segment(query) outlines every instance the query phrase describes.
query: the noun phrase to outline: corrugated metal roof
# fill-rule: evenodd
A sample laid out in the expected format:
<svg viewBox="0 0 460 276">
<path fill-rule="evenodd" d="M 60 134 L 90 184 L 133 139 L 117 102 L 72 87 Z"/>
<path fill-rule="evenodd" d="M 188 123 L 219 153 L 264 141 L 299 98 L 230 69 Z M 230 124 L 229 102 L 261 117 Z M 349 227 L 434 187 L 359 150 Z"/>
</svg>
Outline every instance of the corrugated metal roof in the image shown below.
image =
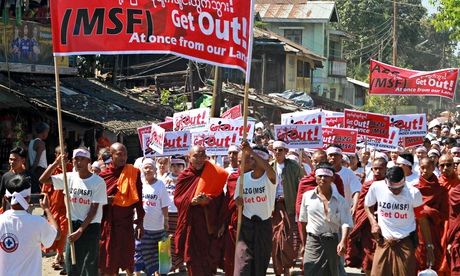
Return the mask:
<svg viewBox="0 0 460 276">
<path fill-rule="evenodd" d="M 347 81 L 353 84 L 360 86 L 364 88 L 369 89 L 369 84 L 355 79 L 347 77 Z"/>
<path fill-rule="evenodd" d="M 275 0 L 271 1 L 265 0 L 257 0 L 255 6 L 255 11 L 259 14 L 263 21 L 278 21 L 282 20 L 287 21 L 322 22 L 338 22 L 338 15 L 336 9 L 335 2 L 331 1 L 309 1 L 305 3 L 301 3 L 300 1 Z"/>
</svg>

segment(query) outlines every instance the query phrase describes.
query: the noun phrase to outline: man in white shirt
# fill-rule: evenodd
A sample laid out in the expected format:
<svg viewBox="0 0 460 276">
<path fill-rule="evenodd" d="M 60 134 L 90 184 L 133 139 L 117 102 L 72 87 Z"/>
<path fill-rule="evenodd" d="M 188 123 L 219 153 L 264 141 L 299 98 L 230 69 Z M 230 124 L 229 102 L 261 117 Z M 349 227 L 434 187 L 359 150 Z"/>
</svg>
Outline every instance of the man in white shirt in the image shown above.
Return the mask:
<svg viewBox="0 0 460 276">
<path fill-rule="evenodd" d="M 31 215 L 27 211 L 31 192 L 31 188 L 29 179 L 19 175 L 10 179 L 6 184 L 6 191 L 5 198 L 11 204 L 11 209 L 0 215 L 0 275 L 42 275 L 42 263 L 41 246 L 47 248 L 51 246 L 55 240 L 59 238 L 58 226 L 50 211 L 47 196 L 39 202 L 49 220 L 50 224 L 43 217 Z"/>
<path fill-rule="evenodd" d="M 415 172 L 412 170 L 414 162 L 414 158 L 412 154 L 408 153 L 402 153 L 397 159 L 396 164 L 403 169 L 405 177 L 406 184 L 412 186 L 417 184 L 419 180 L 419 174 Z"/>
<path fill-rule="evenodd" d="M 302 203 L 300 209 L 299 220 L 302 224 L 303 237 L 308 236 L 306 240 L 304 258 L 304 275 L 328 275 L 335 276 L 339 274 L 339 260 L 338 255 L 343 256 L 346 251 L 347 238 L 349 231 L 353 224 L 349 210 L 349 206 L 346 201 L 331 185 L 334 178 L 334 168 L 327 163 L 321 163 L 316 168 L 315 173 L 316 181 L 318 185 L 315 189 L 305 192 L 302 198 Z M 343 232 L 339 243 L 339 232 Z"/>
<path fill-rule="evenodd" d="M 427 149 L 425 146 L 420 146 L 416 148 L 415 152 L 416 158 L 414 158 L 413 167 L 413 171 L 417 173 L 417 176 L 420 172 L 419 165 L 420 160 L 421 160 L 426 157 L 427 157 L 428 150 Z"/>
<path fill-rule="evenodd" d="M 388 170 L 385 180 L 374 182 L 369 189 L 365 199 L 365 209 L 371 224 L 371 231 L 377 242 L 372 268 L 371 275 L 398 275 L 407 276 L 416 274 L 416 266 L 415 251 L 417 244 L 416 219 L 420 226 L 427 246 L 427 263 L 433 263 L 434 258 L 433 251 L 433 245 L 431 241 L 431 235 L 426 217 L 420 215 L 423 210 L 423 201 L 422 196 L 419 190 L 411 185 L 406 185 L 403 169 L 400 167 L 393 167 Z M 374 214 L 376 212 L 374 205 L 377 205 L 377 212 L 378 222 Z"/>
<path fill-rule="evenodd" d="M 70 209 L 72 221 L 72 229 L 74 232 L 69 234 L 66 246 L 66 270 L 69 275 L 98 275 L 99 242 L 101 231 L 100 225 L 102 217 L 102 206 L 107 204 L 106 186 L 103 179 L 89 170 L 91 159 L 89 151 L 85 148 L 78 148 L 73 151 L 73 163 L 75 172 L 68 172 L 65 177 L 67 178 L 70 203 Z M 45 171 L 40 178 L 40 183 L 47 183 L 51 180 L 55 190 L 63 190 L 65 185 L 64 174 L 52 175 L 55 170 L 62 162 L 63 155 L 59 155 L 56 159 Z M 69 242 L 73 242 L 75 246 L 76 264 L 72 266 Z"/>
<path fill-rule="evenodd" d="M 231 145 L 228 149 L 228 154 L 229 166 L 224 169 L 230 174 L 238 171 L 238 156 L 239 150 L 237 146 L 233 145 Z"/>
<path fill-rule="evenodd" d="M 242 150 L 246 157 L 245 168 L 252 168 L 252 170 L 244 174 L 244 180 L 242 197 L 239 196 L 240 192 L 240 179 L 238 179 L 234 197 L 237 205 L 243 205 L 243 218 L 239 238 L 236 244 L 234 275 L 260 276 L 264 276 L 268 267 L 272 248 L 272 223 L 271 218 L 274 207 L 276 187 L 276 176 L 275 172 L 268 162 L 269 156 L 268 150 L 261 146 L 257 146 L 251 149 L 248 143 L 242 143 Z"/>
<path fill-rule="evenodd" d="M 356 208 L 360 190 L 361 190 L 361 183 L 359 178 L 355 175 L 353 171 L 348 168 L 342 166 L 342 151 L 339 147 L 335 146 L 330 146 L 326 151 L 328 158 L 329 163 L 333 166 L 335 171 L 341 178 L 343 182 L 345 198 L 349 206 L 351 206 L 351 210 L 352 216 Z"/>
</svg>

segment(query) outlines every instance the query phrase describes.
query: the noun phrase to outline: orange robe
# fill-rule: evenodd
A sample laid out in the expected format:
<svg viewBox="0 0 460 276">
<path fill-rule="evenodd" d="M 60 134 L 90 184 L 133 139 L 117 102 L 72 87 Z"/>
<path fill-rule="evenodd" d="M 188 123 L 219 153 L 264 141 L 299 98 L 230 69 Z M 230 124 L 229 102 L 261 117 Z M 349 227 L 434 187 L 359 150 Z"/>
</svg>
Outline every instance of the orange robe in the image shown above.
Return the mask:
<svg viewBox="0 0 460 276">
<path fill-rule="evenodd" d="M 449 221 L 447 220 L 444 227 L 444 232 L 441 241 L 441 245 L 443 249 L 444 255 L 441 266 L 438 272 L 438 276 L 447 276 L 451 275 L 449 266 L 447 260 L 447 251 L 447 231 L 449 228 Z M 449 178 L 448 179 L 445 175 L 441 175 L 439 178 L 439 184 L 444 187 L 446 187 L 449 193 L 452 190 L 457 186 L 460 185 L 460 180 L 455 172 L 454 171 L 453 177 Z"/>
<path fill-rule="evenodd" d="M 53 217 L 56 221 L 59 226 L 60 232 L 60 239 L 56 240 L 51 247 L 45 249 L 45 252 L 50 252 L 55 251 L 59 254 L 63 254 L 64 252 L 68 230 L 68 226 L 66 214 L 65 199 L 64 195 L 63 190 L 54 190 L 53 183 L 47 183 L 42 186 L 42 193 L 46 193 L 49 199 L 50 209 Z M 71 172 L 73 168 L 72 163 L 67 163 L 66 168 L 66 172 Z M 55 175 L 62 173 L 62 168 L 58 166 L 52 174 Z"/>
</svg>

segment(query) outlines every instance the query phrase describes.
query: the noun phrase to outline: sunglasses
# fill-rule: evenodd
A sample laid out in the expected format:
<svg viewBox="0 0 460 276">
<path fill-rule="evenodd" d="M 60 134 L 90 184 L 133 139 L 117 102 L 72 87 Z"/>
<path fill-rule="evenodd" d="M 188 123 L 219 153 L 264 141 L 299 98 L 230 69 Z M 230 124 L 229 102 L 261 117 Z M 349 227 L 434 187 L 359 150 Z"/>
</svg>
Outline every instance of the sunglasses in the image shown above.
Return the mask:
<svg viewBox="0 0 460 276">
<path fill-rule="evenodd" d="M 439 164 L 439 167 L 452 167 L 453 165 L 453 163 L 447 163 L 443 164 Z"/>
</svg>

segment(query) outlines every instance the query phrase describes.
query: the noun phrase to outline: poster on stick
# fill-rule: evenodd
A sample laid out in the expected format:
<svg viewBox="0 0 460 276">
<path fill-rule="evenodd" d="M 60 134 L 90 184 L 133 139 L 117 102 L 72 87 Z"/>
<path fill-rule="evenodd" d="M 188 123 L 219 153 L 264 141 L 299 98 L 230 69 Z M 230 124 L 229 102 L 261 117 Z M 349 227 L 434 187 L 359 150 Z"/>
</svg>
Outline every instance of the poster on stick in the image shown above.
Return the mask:
<svg viewBox="0 0 460 276">
<path fill-rule="evenodd" d="M 151 127 L 150 140 L 149 139 L 150 142 L 149 147 L 153 150 L 161 154 L 163 154 L 164 140 L 165 133 L 165 129 L 153 123 Z"/>
<path fill-rule="evenodd" d="M 151 129 L 151 125 L 146 125 L 148 126 L 144 126 L 137 129 L 139 141 L 142 151 L 144 157 L 154 157 L 155 151 L 154 151 L 149 147 L 150 143 Z"/>
<path fill-rule="evenodd" d="M 244 128 L 243 123 L 243 119 L 232 119 L 214 118 L 210 118 L 208 126 L 208 130 L 211 132 L 221 132 L 236 131 L 238 134 L 237 144 L 241 143 L 243 139 L 243 132 Z M 255 123 L 256 122 L 248 120 L 246 129 L 247 133 L 247 139 L 252 141 L 254 133 Z"/>
<path fill-rule="evenodd" d="M 400 129 L 400 134 L 399 132 L 400 137 L 414 137 L 423 136 L 427 134 L 427 125 L 426 114 L 408 114 L 404 115 L 390 115 L 390 124 L 392 127 L 396 127 Z"/>
<path fill-rule="evenodd" d="M 230 119 L 237 119 L 242 117 L 243 116 L 242 112 L 242 108 L 240 104 L 231 108 L 224 112 L 221 116 L 221 118 Z"/>
<path fill-rule="evenodd" d="M 50 7 L 54 54 L 58 56 L 78 55 L 113 54 L 171 54 L 200 62 L 246 71 L 250 41 L 252 34 L 251 21 L 253 17 L 253 0 L 176 1 L 154 0 L 115 0 L 111 1 L 101 0 L 60 0 L 51 2 Z"/>
<path fill-rule="evenodd" d="M 171 132 L 166 132 L 164 141 L 163 156 L 182 155 L 188 154 L 191 144 L 191 133 L 188 131 L 173 131 Z M 160 156 L 160 154 L 157 155 Z"/>
<path fill-rule="evenodd" d="M 438 96 L 453 99 L 455 92 L 459 68 L 452 68 L 433 71 L 420 71 L 405 69 L 397 67 L 373 60 L 371 60 L 370 69 L 370 85 L 369 94 L 372 95 L 385 95 L 408 96 Z"/>
<path fill-rule="evenodd" d="M 336 127 L 340 128 L 344 126 L 344 113 L 342 112 L 338 112 L 326 110 L 322 110 L 322 111 L 325 115 L 326 121 L 326 126 L 329 127 Z"/>
<path fill-rule="evenodd" d="M 198 131 L 205 131 L 210 117 L 210 108 L 200 108 L 198 109 L 193 109 L 173 114 L 173 130 L 175 131 L 190 130 L 191 132 Z"/>
<path fill-rule="evenodd" d="M 359 135 L 383 138 L 389 138 L 390 117 L 387 115 L 378 114 L 347 109 L 345 109 L 345 128 L 357 129 Z"/>
<path fill-rule="evenodd" d="M 356 153 L 356 147 L 357 141 L 358 131 L 353 129 L 349 129 L 330 127 L 323 127 L 323 149 L 326 149 L 330 145 L 339 145 L 344 153 Z"/>
<path fill-rule="evenodd" d="M 231 145 L 235 145 L 238 141 L 238 131 L 219 131 L 215 132 L 207 131 L 202 132 L 196 132 L 192 133 L 192 145 L 197 145 L 204 146 L 208 155 L 222 156 L 228 154 L 228 149 Z"/>
<path fill-rule="evenodd" d="M 276 140 L 280 140 L 285 142 L 289 148 L 295 149 L 298 148 L 313 148 L 311 149 L 320 148 L 323 146 L 322 129 L 322 125 L 312 125 L 299 124 L 295 125 L 274 125 L 275 136 Z"/>
<path fill-rule="evenodd" d="M 389 132 L 390 134 L 391 135 L 387 138 L 369 137 L 367 137 L 367 147 L 373 149 L 388 151 L 391 151 L 396 150 L 399 144 L 399 129 L 395 127 L 391 127 Z M 361 148 L 365 148 L 365 141 L 361 141 L 357 146 Z M 366 137 L 363 138 L 366 139 Z"/>
<path fill-rule="evenodd" d="M 311 124 L 315 125 L 317 124 L 324 125 L 326 124 L 324 111 L 323 113 L 320 109 L 316 109 L 314 110 L 305 110 L 305 111 L 289 113 L 281 114 L 281 125 L 307 124 Z"/>
</svg>

